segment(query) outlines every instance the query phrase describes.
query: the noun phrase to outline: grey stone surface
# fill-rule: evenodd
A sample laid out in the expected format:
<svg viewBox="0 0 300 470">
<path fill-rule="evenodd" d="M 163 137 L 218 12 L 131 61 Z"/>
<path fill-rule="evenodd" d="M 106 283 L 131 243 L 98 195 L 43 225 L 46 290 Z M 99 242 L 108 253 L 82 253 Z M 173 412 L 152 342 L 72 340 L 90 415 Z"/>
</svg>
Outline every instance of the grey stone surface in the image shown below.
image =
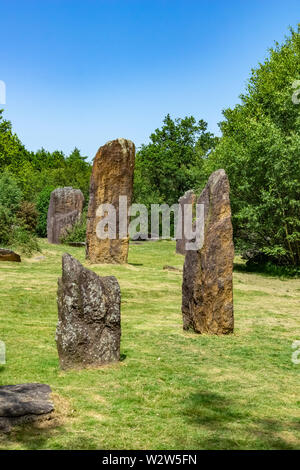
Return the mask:
<svg viewBox="0 0 300 470">
<path fill-rule="evenodd" d="M 41 419 L 45 419 L 45 417 L 50 415 L 54 409 L 54 406 L 50 397 L 51 389 L 47 384 L 31 383 L 25 384 L 0 386 L 0 431 L 5 432 L 9 432 L 12 426 Z"/>
<path fill-rule="evenodd" d="M 59 319 L 57 327 L 56 338 L 59 357 L 61 368 L 81 368 L 100 365 L 120 360 L 120 348 L 121 326 L 120 309 L 121 299 L 120 288 L 117 280 L 114 276 L 100 277 L 94 272 L 87 269 L 69 254 L 64 254 L 62 261 L 62 277 L 58 282 L 58 315 Z"/>
<path fill-rule="evenodd" d="M 186 254 L 186 250 L 185 245 L 188 240 L 186 238 L 184 232 L 184 205 L 186 204 L 190 204 L 194 205 L 196 201 L 196 196 L 192 189 L 190 190 L 185 192 L 183 196 L 179 198 L 178 202 L 181 208 L 182 214 L 181 234 L 181 238 L 176 239 L 176 253 L 184 255 Z"/>
<path fill-rule="evenodd" d="M 82 192 L 78 189 L 74 189 L 71 187 L 66 187 L 62 188 L 58 188 L 51 192 L 47 221 L 47 236 L 49 243 L 60 244 L 60 238 L 65 234 L 67 230 L 71 229 L 76 222 L 80 217 L 82 213 L 84 198 Z"/>
</svg>

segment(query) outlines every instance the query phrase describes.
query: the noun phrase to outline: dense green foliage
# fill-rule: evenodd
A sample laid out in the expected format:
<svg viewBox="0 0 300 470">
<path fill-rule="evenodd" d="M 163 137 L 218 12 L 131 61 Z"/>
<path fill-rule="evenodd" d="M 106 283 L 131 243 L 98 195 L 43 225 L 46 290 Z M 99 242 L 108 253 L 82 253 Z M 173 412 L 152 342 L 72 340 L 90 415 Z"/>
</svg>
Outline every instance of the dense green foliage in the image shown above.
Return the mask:
<svg viewBox="0 0 300 470">
<path fill-rule="evenodd" d="M 49 152 L 44 149 L 38 150 L 36 153 L 27 151 L 18 138 L 12 131 L 12 127 L 10 122 L 3 119 L 3 110 L 0 110 L 0 173 L 6 169 L 10 171 L 14 176 L 22 192 L 24 199 L 30 201 L 35 201 L 40 191 L 46 186 L 58 187 L 63 186 L 73 186 L 74 188 L 81 189 L 86 199 L 88 196 L 89 181 L 91 169 L 91 165 L 86 161 L 87 157 L 82 156 L 76 147 L 69 156 L 65 156 L 63 152 L 59 151 Z"/>
<path fill-rule="evenodd" d="M 193 116 L 172 120 L 168 114 L 164 119 L 162 129 L 156 129 L 150 137 L 151 142 L 147 145 L 142 145 L 141 149 L 137 152 L 136 161 L 134 196 L 135 202 L 147 204 L 163 202 L 171 205 L 177 202 L 179 197 L 187 190 L 198 186 L 203 172 L 202 167 L 204 158 L 216 144 L 217 138 L 207 131 L 207 123 L 201 120 L 197 123 Z"/>
<path fill-rule="evenodd" d="M 223 136 L 219 144 L 206 161 L 204 170 L 206 177 L 214 170 L 223 167 L 229 176 L 231 187 L 231 199 L 236 240 L 240 245 L 265 254 L 271 261 L 283 264 L 300 265 L 300 104 L 293 104 L 292 97 L 295 90 L 292 86 L 295 80 L 300 79 L 300 33 L 292 31 L 290 36 L 282 46 L 277 44 L 270 52 L 269 57 L 253 71 L 245 94 L 241 96 L 241 103 L 234 108 L 224 111 L 225 121 L 220 124 Z"/>
<path fill-rule="evenodd" d="M 2 174 L 0 177 L 0 245 L 10 247 L 17 247 L 24 253 L 29 254 L 39 249 L 36 238 L 33 233 L 35 230 L 35 225 L 37 218 L 37 213 L 34 204 L 22 201 L 22 193 L 16 181 L 6 170 Z"/>
<path fill-rule="evenodd" d="M 76 147 L 70 155 L 66 156 L 60 151 L 49 152 L 44 149 L 39 150 L 35 153 L 27 151 L 18 138 L 12 131 L 12 124 L 3 118 L 3 111 L 0 109 L 0 174 L 2 175 L 0 185 L 0 244 L 7 246 L 17 245 L 24 249 L 27 245 L 31 252 L 34 245 L 33 241 L 33 232 L 44 238 L 47 234 L 47 215 L 51 191 L 57 187 L 70 186 L 82 190 L 86 201 L 88 200 L 89 182 L 91 170 L 91 165 L 86 161 L 87 157 L 82 156 Z"/>
<path fill-rule="evenodd" d="M 134 201 L 149 205 L 153 203 L 167 203 L 172 206 L 187 189 L 199 190 L 205 183 L 211 172 L 219 168 L 225 168 L 230 180 L 235 242 L 238 248 L 258 256 L 253 259 L 275 264 L 300 266 L 300 115 L 299 90 L 295 89 L 300 78 L 300 33 L 293 30 L 282 46 L 277 44 L 270 50 L 268 58 L 252 72 L 245 94 L 241 95 L 241 103 L 224 111 L 224 121 L 220 124 L 222 138 L 214 137 L 207 129 L 207 123 L 202 120 L 198 121 L 192 116 L 174 120 L 167 114 L 161 127 L 151 134 L 149 144 L 140 146 L 136 158 L 134 192 Z M 67 157 L 61 151 L 49 152 L 43 149 L 35 153 L 27 151 L 12 130 L 10 122 L 4 120 L 0 110 L 0 172 L 7 171 L 13 176 L 15 189 L 11 186 L 0 194 L 1 233 L 5 232 L 4 226 L 21 202 L 26 203 L 23 208 L 32 213 L 23 218 L 23 227 L 32 230 L 35 223 L 36 234 L 46 237 L 47 212 L 51 190 L 61 186 L 70 186 L 81 189 L 87 202 L 91 166 L 77 148 Z M 84 221 L 69 235 L 75 241 L 83 235 Z M 15 207 L 8 210 L 5 201 L 7 197 Z M 292 101 L 293 92 L 299 101 Z M 28 205 L 35 202 L 36 208 Z M 13 191 L 13 195 L 8 194 L 9 189 Z"/>
</svg>

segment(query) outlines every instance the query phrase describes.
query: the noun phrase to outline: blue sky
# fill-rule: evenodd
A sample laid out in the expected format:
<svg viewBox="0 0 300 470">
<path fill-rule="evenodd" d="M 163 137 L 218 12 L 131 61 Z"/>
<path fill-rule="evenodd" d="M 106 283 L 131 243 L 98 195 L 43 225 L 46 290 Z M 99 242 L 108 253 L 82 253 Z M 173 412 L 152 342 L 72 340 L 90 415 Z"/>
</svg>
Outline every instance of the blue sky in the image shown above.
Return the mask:
<svg viewBox="0 0 300 470">
<path fill-rule="evenodd" d="M 251 69 L 264 59 L 275 40 L 282 42 L 290 26 L 296 27 L 299 21 L 300 5 L 299 0 L 110 0 L 0 0 L 1 47 L 0 52 L 0 79 L 6 82 L 7 92 L 5 117 L 12 121 L 14 129 L 28 149 L 33 150 L 43 147 L 51 151 L 59 148 L 68 154 L 75 146 L 92 159 L 100 145 L 113 138 L 124 137 L 133 140 L 137 146 L 148 141 L 149 134 L 159 126 L 167 112 L 173 117 L 193 116 L 208 121 L 210 131 L 218 132 L 217 124 L 222 118 L 222 109 L 234 105 L 244 88 Z"/>
</svg>

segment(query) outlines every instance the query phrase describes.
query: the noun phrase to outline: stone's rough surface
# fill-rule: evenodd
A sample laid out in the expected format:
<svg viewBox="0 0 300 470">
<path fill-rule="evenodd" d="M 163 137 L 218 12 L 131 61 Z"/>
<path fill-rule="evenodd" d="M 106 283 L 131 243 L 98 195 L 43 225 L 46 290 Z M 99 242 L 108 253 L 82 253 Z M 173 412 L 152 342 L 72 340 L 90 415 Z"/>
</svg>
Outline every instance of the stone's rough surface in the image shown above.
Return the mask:
<svg viewBox="0 0 300 470">
<path fill-rule="evenodd" d="M 194 205 L 196 201 L 196 196 L 192 190 L 188 190 L 181 198 L 179 198 L 178 202 L 181 208 L 182 214 L 182 223 L 181 225 L 182 229 L 181 234 L 181 238 L 177 239 L 176 240 L 176 253 L 184 255 L 186 254 L 185 243 L 186 245 L 187 239 L 185 238 L 184 229 L 184 205 L 186 204 L 190 204 Z"/>
<path fill-rule="evenodd" d="M 6 261 L 17 262 L 21 262 L 21 258 L 20 255 L 19 255 L 14 252 L 13 251 L 1 248 L 0 249 L 0 261 Z"/>
<path fill-rule="evenodd" d="M 36 383 L 29 383 L 27 384 L 0 386 L 0 431 L 5 432 L 10 432 L 11 426 L 46 418 L 50 416 L 50 413 L 54 410 L 54 406 L 50 399 L 51 389 L 48 385 Z"/>
<path fill-rule="evenodd" d="M 62 235 L 64 235 L 75 223 L 80 217 L 83 209 L 84 197 L 82 193 L 79 189 L 74 189 L 71 187 L 66 187 L 64 188 L 56 188 L 51 194 L 47 220 L 47 235 L 49 243 L 59 244 Z"/>
<path fill-rule="evenodd" d="M 93 263 L 116 263 L 120 264 L 127 263 L 129 238 L 119 238 L 119 196 L 127 196 L 127 200 L 128 208 L 131 204 L 133 188 L 133 180 L 135 153 L 135 146 L 131 141 L 123 139 L 116 139 L 106 144 L 99 149 L 94 160 L 90 186 L 90 194 L 87 223 L 87 234 L 86 257 Z M 95 214 L 99 206 L 107 203 L 112 204 L 116 210 L 116 239 L 98 239 L 96 232 L 96 227 L 101 218 Z"/>
<path fill-rule="evenodd" d="M 205 228 L 204 235 L 204 244 L 200 251 L 187 251 L 185 259 L 183 275 L 182 298 L 183 329 L 192 329 L 198 333 L 224 334 L 231 333 L 234 327 L 233 306 L 232 276 L 234 252 L 232 233 L 231 212 L 229 194 L 229 183 L 225 170 L 218 170 L 211 175 L 197 202 L 199 204 L 204 204 Z"/>
<path fill-rule="evenodd" d="M 106 363 L 118 361 L 120 357 L 121 322 L 120 315 L 120 288 L 117 280 L 114 276 L 106 277 L 100 277 L 95 273 L 85 268 L 69 254 L 64 254 L 62 260 L 62 277 L 58 282 L 58 315 L 59 319 L 56 334 L 56 339 L 60 363 L 62 369 L 73 368 L 79 368 L 91 366 L 98 366 Z"/>
</svg>

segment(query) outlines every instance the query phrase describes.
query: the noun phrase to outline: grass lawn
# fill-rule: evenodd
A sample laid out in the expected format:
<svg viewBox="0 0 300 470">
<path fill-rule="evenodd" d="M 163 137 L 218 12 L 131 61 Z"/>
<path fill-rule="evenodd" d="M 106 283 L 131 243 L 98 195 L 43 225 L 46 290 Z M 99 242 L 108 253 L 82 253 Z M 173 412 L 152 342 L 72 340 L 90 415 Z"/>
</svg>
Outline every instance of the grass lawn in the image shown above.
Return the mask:
<svg viewBox="0 0 300 470">
<path fill-rule="evenodd" d="M 58 359 L 54 337 L 57 319 L 56 293 L 57 279 L 61 273 L 61 255 L 67 251 L 85 264 L 84 249 L 50 245 L 44 239 L 41 243 L 44 259 L 24 259 L 22 263 L 0 263 L 0 339 L 6 342 L 7 364 L 0 367 L 0 385 L 28 382 L 43 382 L 52 387 L 56 411 L 53 419 L 32 427 L 16 428 L 11 434 L 0 437 L 0 449 L 291 449 L 300 448 L 300 365 L 291 363 L 292 342 L 300 337 L 300 281 L 295 279 L 283 280 L 273 277 L 236 271 L 234 277 L 235 333 L 229 336 L 217 337 L 183 332 L 181 314 L 181 272 L 162 270 L 164 264 L 182 268 L 183 257 L 175 254 L 175 244 L 169 241 L 131 245 L 128 265 L 92 265 L 92 269 L 100 275 L 115 275 L 120 283 L 122 294 L 122 359 L 120 363 L 98 369 L 63 372 L 59 370 Z"/>
</svg>

